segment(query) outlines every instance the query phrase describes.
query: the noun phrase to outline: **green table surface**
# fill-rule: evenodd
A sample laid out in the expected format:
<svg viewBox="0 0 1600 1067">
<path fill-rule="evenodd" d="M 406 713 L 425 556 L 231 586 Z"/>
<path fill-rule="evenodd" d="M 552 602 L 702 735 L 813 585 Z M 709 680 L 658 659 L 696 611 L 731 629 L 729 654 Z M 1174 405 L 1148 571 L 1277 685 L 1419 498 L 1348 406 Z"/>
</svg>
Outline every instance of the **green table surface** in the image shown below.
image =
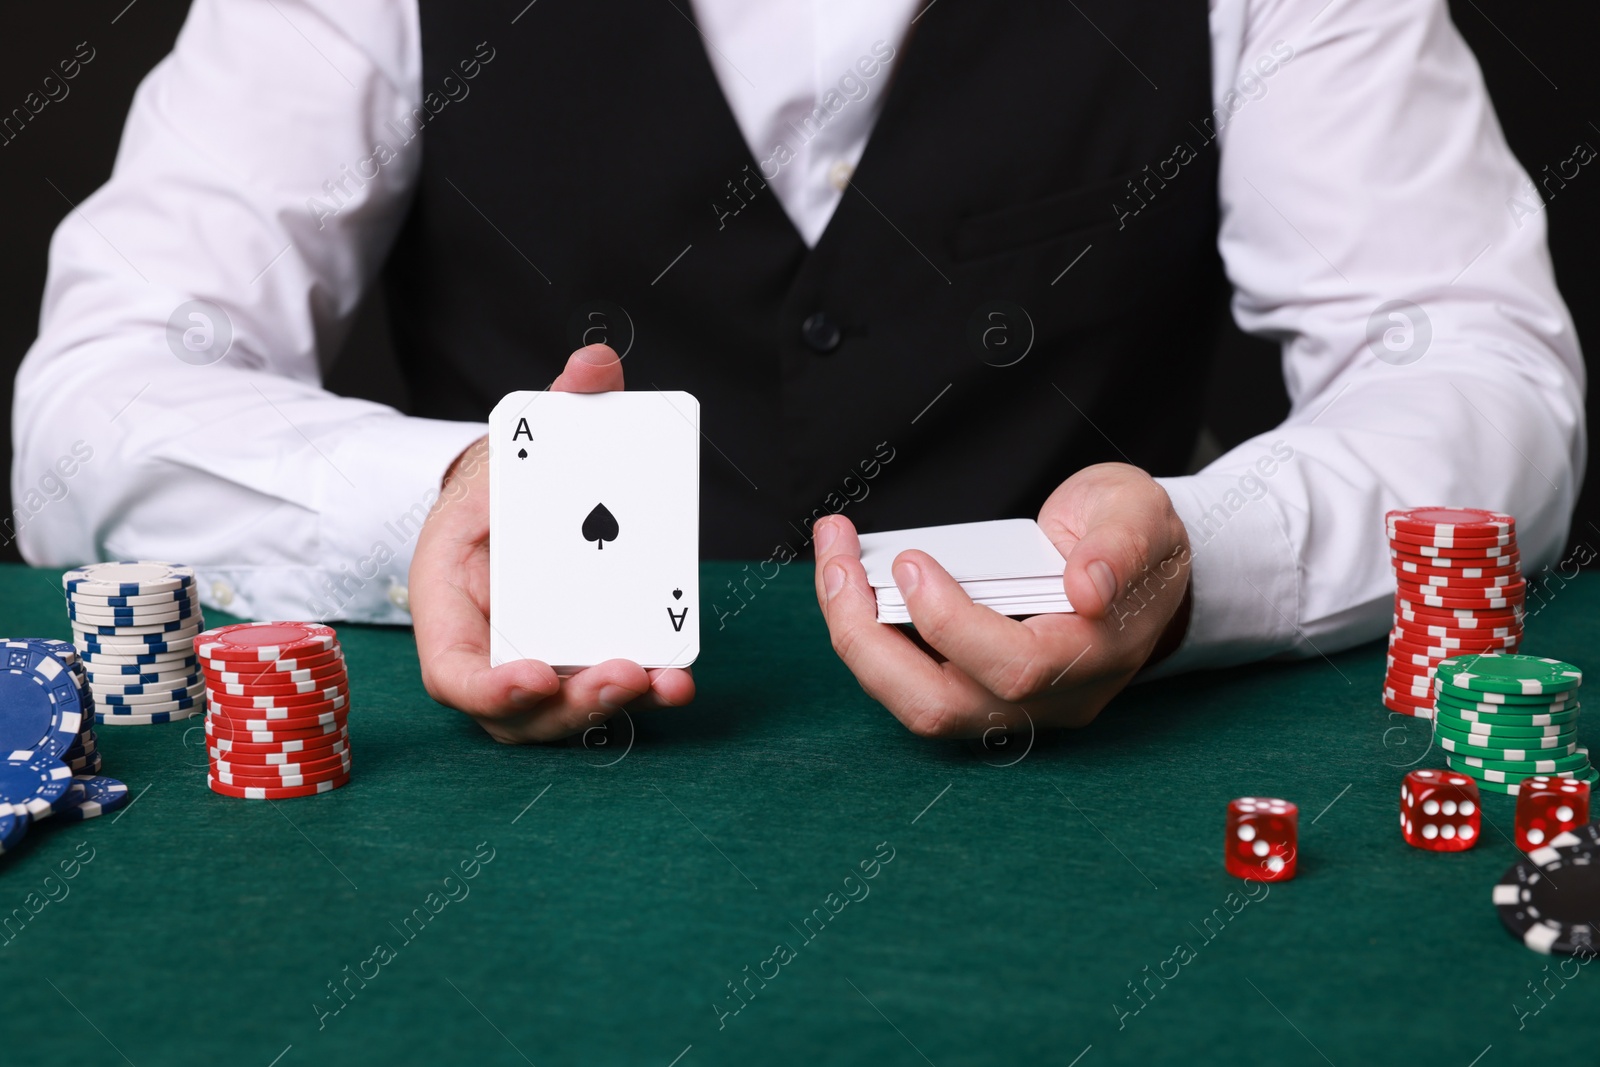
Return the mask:
<svg viewBox="0 0 1600 1067">
<path fill-rule="evenodd" d="M 1596 1061 L 1600 972 L 1533 953 L 1505 933 L 1490 902 L 1491 886 L 1513 861 L 1511 798 L 1485 796 L 1485 837 L 1468 853 L 1435 855 L 1406 847 L 1398 831 L 1398 786 L 1408 766 L 1443 766 L 1424 723 L 1385 713 L 1378 701 L 1384 649 L 1376 644 L 1327 658 L 1184 677 L 1132 689 L 1089 729 L 997 745 L 921 741 L 865 696 L 832 652 L 812 596 L 809 565 L 794 564 L 704 639 L 694 707 L 633 717 L 635 728 L 567 745 L 505 748 L 423 693 L 409 630 L 342 625 L 353 690 L 351 784 L 326 796 L 273 803 L 228 799 L 207 792 L 201 732 L 190 724 L 99 729 L 106 769 L 138 795 L 121 814 L 79 824 L 41 824 L 0 865 L 0 1062 L 6 1065 L 595 1064 L 1190 1064 L 1482 1064 Z M 1299 877 L 1245 895 L 1221 865 L 1225 804 L 1249 793 L 1285 797 L 1301 806 Z M 1529 621 L 1527 650 L 1584 664 L 1600 633 L 1600 577 L 1581 576 Z M 13 635 L 68 635 L 57 572 L 0 568 L 4 628 Z M 704 588 L 720 588 L 737 565 L 706 564 Z"/>
</svg>

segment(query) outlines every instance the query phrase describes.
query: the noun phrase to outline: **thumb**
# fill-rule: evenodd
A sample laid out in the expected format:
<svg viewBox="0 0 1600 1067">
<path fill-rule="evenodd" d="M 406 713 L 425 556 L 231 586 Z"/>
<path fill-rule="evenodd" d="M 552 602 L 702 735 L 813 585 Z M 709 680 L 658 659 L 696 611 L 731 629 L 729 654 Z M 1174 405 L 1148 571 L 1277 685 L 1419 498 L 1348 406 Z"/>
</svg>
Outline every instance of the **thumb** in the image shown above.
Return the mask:
<svg viewBox="0 0 1600 1067">
<path fill-rule="evenodd" d="M 621 358 L 606 344 L 594 344 L 577 350 L 571 354 L 562 373 L 550 385 L 551 391 L 565 391 L 581 393 L 593 393 L 622 390 L 624 386 Z"/>
<path fill-rule="evenodd" d="M 1081 533 L 1067 551 L 1063 580 L 1065 593 L 1078 613 L 1090 619 L 1101 619 L 1131 585 L 1153 582 L 1157 591 L 1176 575 L 1162 573 L 1161 565 L 1186 546 L 1186 536 L 1165 492 L 1145 476 L 1143 484 L 1101 488 L 1084 512 Z"/>
</svg>

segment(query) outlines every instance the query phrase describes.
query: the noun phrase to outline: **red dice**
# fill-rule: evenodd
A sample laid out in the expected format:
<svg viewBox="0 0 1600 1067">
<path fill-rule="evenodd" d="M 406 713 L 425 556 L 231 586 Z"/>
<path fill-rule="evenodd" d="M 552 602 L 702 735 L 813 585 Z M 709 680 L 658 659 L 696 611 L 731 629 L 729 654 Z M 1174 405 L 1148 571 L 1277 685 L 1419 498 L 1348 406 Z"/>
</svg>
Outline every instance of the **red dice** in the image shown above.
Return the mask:
<svg viewBox="0 0 1600 1067">
<path fill-rule="evenodd" d="M 1227 811 L 1225 865 L 1227 872 L 1239 878 L 1251 878 L 1261 881 L 1283 881 L 1293 878 L 1296 872 L 1298 807 L 1294 804 L 1277 798 L 1241 797 L 1230 802 Z"/>
<path fill-rule="evenodd" d="M 1589 783 L 1568 778 L 1541 775 L 1524 778 L 1520 783 L 1515 814 L 1515 841 L 1518 849 L 1527 852 L 1540 847 L 1561 832 L 1585 825 L 1589 820 Z"/>
<path fill-rule="evenodd" d="M 1423 769 L 1408 773 L 1401 788 L 1400 823 L 1406 843 L 1420 849 L 1445 852 L 1466 850 L 1473 847 L 1479 838 L 1481 827 L 1480 796 L 1476 782 L 1468 776 L 1447 770 Z"/>
</svg>

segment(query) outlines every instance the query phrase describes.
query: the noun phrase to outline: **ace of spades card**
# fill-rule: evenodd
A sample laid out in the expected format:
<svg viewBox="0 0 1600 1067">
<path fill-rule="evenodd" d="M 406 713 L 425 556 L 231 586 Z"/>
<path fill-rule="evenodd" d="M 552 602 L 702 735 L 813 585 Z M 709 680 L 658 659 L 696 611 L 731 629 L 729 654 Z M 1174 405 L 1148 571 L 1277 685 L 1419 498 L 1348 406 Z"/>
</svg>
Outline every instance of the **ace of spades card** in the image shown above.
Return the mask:
<svg viewBox="0 0 1600 1067">
<path fill-rule="evenodd" d="M 699 503 L 699 402 L 689 392 L 653 390 L 591 394 L 524 390 L 506 395 L 490 415 L 490 591 L 491 665 L 534 658 L 565 672 L 621 657 L 649 668 L 690 666 L 699 653 L 698 521 Z"/>
</svg>

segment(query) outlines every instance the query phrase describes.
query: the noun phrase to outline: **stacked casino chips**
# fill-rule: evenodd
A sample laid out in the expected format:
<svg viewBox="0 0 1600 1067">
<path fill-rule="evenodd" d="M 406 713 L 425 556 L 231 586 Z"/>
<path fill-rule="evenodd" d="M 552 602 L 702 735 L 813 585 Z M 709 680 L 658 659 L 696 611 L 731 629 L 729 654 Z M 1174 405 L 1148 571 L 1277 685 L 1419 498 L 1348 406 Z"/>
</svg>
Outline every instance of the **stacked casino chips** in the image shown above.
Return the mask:
<svg viewBox="0 0 1600 1067">
<path fill-rule="evenodd" d="M 1588 751 L 1577 746 L 1578 690 L 1582 680 L 1581 670 L 1566 662 L 1530 656 L 1485 654 L 1450 657 L 1439 663 L 1435 680 L 1434 734 L 1452 770 L 1474 777 L 1482 791 L 1516 795 L 1524 778 L 1540 775 L 1564 777 L 1594 783 L 1600 776 L 1590 764 Z"/>
<path fill-rule="evenodd" d="M 187 719 L 204 709 L 203 683 L 194 653 L 194 638 L 204 627 L 193 568 L 154 561 L 125 561 L 94 564 L 65 572 L 63 578 L 74 637 L 94 699 L 96 720 L 103 725 L 146 725 Z"/>
<path fill-rule="evenodd" d="M 103 759 L 98 749 L 98 738 L 95 732 L 94 700 L 81 659 L 72 644 L 52 639 L 28 639 L 23 642 L 6 642 L 6 648 L 18 647 L 22 644 L 31 643 L 43 646 L 68 668 L 79 691 L 81 712 L 77 735 L 62 757 L 62 761 L 77 775 L 97 776 L 103 768 Z"/>
<path fill-rule="evenodd" d="M 348 783 L 351 767 L 347 721 L 349 690 L 344 659 L 334 629 L 320 624 L 296 622 L 262 622 L 226 626 L 201 634 L 195 643 L 204 673 L 208 703 L 206 730 L 210 770 L 207 781 L 213 792 L 239 798 L 277 800 L 328 792 Z"/>
<path fill-rule="evenodd" d="M 1463 653 L 1516 652 L 1522 639 L 1526 583 L 1522 577 L 1512 515 L 1470 508 L 1420 508 L 1387 513 L 1386 524 L 1397 589 L 1383 698 L 1383 705 L 1392 711 L 1425 718 L 1433 716 L 1433 675 L 1440 660 Z"/>
<path fill-rule="evenodd" d="M 92 701 L 74 649 L 68 643 L 46 639 L 20 639 L 0 641 L 0 753 L 0 854 L 15 847 L 31 825 L 52 815 L 74 821 L 93 817 L 127 803 L 128 791 L 124 784 L 98 775 L 102 761 L 92 726 Z"/>
</svg>

